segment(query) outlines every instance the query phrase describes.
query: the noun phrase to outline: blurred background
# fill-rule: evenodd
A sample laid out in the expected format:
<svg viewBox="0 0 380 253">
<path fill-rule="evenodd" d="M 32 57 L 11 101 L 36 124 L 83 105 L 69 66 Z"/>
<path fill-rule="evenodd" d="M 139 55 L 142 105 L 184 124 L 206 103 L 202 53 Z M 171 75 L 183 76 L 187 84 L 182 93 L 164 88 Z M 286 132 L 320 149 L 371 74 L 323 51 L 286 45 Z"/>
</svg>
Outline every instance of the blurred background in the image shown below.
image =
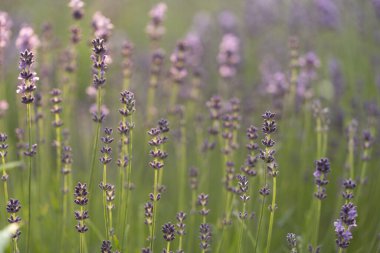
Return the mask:
<svg viewBox="0 0 380 253">
<path fill-rule="evenodd" d="M 229 97 L 236 96 L 240 98 L 243 117 L 241 126 L 243 130 L 252 123 L 261 126 L 260 116 L 265 110 L 272 109 L 276 110 L 275 101 L 276 94 L 271 89 L 271 77 L 277 73 L 290 74 L 289 39 L 297 36 L 299 43 L 298 51 L 301 56 L 312 55 L 316 68 L 316 76 L 312 83 L 313 97 L 319 98 L 325 106 L 330 108 L 331 133 L 328 155 L 331 159 L 335 171 L 330 180 L 335 183 L 330 189 L 332 200 L 340 197 L 340 183 L 342 179 L 339 173 L 343 171 L 347 153 L 345 131 L 352 119 L 358 120 L 361 130 L 372 127 L 376 131 L 379 125 L 380 81 L 380 0 L 335 0 L 166 0 L 167 12 L 164 24 L 166 31 L 159 43 L 166 53 L 165 74 L 170 66 L 169 57 L 176 47 L 178 41 L 186 38 L 192 32 L 198 34 L 202 44 L 202 56 L 199 64 L 202 70 L 201 93 L 197 110 L 207 119 L 206 101 L 217 92 L 220 81 L 217 57 L 223 34 L 232 33 L 240 39 L 240 58 L 233 88 L 228 92 Z M 77 87 L 72 95 L 74 103 L 70 131 L 75 163 L 74 182 L 87 177 L 94 127 L 88 110 L 93 101 L 86 93 L 86 89 L 92 83 L 91 60 L 91 41 L 94 37 L 92 23 L 94 13 L 99 11 L 111 21 L 114 27 L 107 43 L 112 60 L 108 68 L 104 103 L 111 109 L 105 126 L 117 126 L 118 119 L 119 93 L 123 86 L 122 63 L 122 44 L 127 39 L 133 43 L 133 66 L 130 88 L 135 93 L 136 99 L 136 157 L 134 182 L 152 181 L 152 174 L 147 166 L 146 144 L 146 114 L 151 48 L 150 40 L 145 31 L 149 19 L 148 12 L 159 1 L 123 0 L 85 1 L 84 18 L 77 23 L 81 29 L 82 42 L 78 44 L 76 77 Z M 14 42 L 22 25 L 29 24 L 40 38 L 48 23 L 51 27 L 48 36 L 50 42 L 51 72 L 49 76 L 48 88 L 60 87 L 62 67 L 59 58 L 70 41 L 70 26 L 74 23 L 67 0 L 0 0 L 0 10 L 8 13 L 13 23 L 11 40 L 4 52 L 3 77 L 4 83 L 0 95 L 0 100 L 6 99 L 9 105 L 8 110 L 2 118 L 2 128 L 12 134 L 19 123 L 20 106 L 16 91 L 19 55 Z M 302 125 L 296 120 L 285 128 L 279 128 L 281 139 L 278 161 L 282 169 L 279 189 L 289 189 L 280 193 L 279 205 L 282 209 L 277 222 L 278 229 L 272 252 L 286 252 L 284 235 L 291 230 L 302 230 L 304 215 L 302 206 L 310 206 L 306 196 L 299 207 L 292 195 L 302 194 L 296 186 L 298 181 L 302 186 L 310 183 L 315 151 L 314 138 L 310 145 L 299 146 L 306 141 L 296 132 L 303 130 Z M 356 235 L 358 239 L 353 242 L 353 252 L 375 252 L 380 221 L 375 217 L 372 223 L 368 223 L 368 230 Z M 335 248 L 332 221 L 337 215 L 337 208 L 331 204 L 325 206 L 323 225 L 330 228 L 321 238 L 325 248 L 322 252 L 333 252 Z M 369 206 L 365 210 L 366 215 L 377 217 L 376 208 L 380 208 L 376 201 L 380 196 L 378 182 L 371 182 L 365 197 Z M 187 166 L 200 165 L 204 156 L 195 152 L 200 147 L 192 147 L 193 137 L 188 135 L 189 142 Z M 140 212 L 147 195 L 143 192 L 136 195 L 134 211 Z M 371 175 L 376 179 L 380 174 L 377 170 L 379 163 L 375 158 L 371 165 Z M 176 209 L 174 204 L 166 200 L 168 214 L 174 217 Z M 167 178 L 168 189 L 175 189 L 175 174 Z M 44 53 L 43 46 L 36 54 L 36 66 Z M 186 122 L 189 129 L 196 128 L 197 120 Z M 216 193 L 219 185 L 213 181 L 210 191 Z M 142 238 L 132 243 L 134 248 L 141 247 Z M 238 153 L 236 160 L 244 161 L 245 153 Z M 9 134 L 10 142 L 17 143 L 16 135 Z M 217 156 L 211 158 L 210 164 L 216 166 Z M 244 130 L 238 138 L 245 144 Z M 157 116 L 165 116 L 167 111 L 162 109 Z M 374 148 L 373 158 L 378 156 L 380 151 Z M 211 221 L 217 223 L 217 217 L 211 214 Z M 370 127 L 369 118 L 377 122 Z M 216 203 L 211 200 L 211 207 L 217 208 Z M 175 154 L 175 146 L 168 149 Z M 301 189 L 313 190 L 312 186 Z M 359 161 L 360 154 L 357 150 L 356 155 Z M 166 98 L 163 94 L 159 103 Z M 53 133 L 47 132 L 51 139 Z M 197 157 L 194 162 L 190 157 Z"/>
</svg>

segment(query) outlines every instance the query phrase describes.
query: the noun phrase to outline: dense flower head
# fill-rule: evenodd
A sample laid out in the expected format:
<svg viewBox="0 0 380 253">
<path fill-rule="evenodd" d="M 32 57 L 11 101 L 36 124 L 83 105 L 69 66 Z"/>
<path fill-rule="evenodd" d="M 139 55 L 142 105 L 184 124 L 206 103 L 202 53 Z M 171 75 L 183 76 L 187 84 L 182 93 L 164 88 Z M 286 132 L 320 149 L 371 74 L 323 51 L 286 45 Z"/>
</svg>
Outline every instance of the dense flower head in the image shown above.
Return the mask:
<svg viewBox="0 0 380 253">
<path fill-rule="evenodd" d="M 75 203 L 82 206 L 87 205 L 88 201 L 88 197 L 87 199 L 88 193 L 87 188 L 87 184 L 85 183 L 77 182 L 79 183 L 75 186 L 74 191 L 75 200 L 74 201 Z"/>
<path fill-rule="evenodd" d="M 293 249 L 297 247 L 297 238 L 296 234 L 292 233 L 288 233 L 286 236 L 286 239 L 291 250 L 292 249 Z"/>
<path fill-rule="evenodd" d="M 211 227 L 210 225 L 206 223 L 202 223 L 200 226 L 200 249 L 202 250 L 206 250 L 210 248 L 211 242 L 212 233 L 211 231 Z"/>
<path fill-rule="evenodd" d="M 108 41 L 109 38 L 114 27 L 109 18 L 105 17 L 100 11 L 94 13 L 92 20 L 92 26 L 94 31 L 94 35 L 95 37 L 103 39 L 104 41 Z"/>
<path fill-rule="evenodd" d="M 112 253 L 112 246 L 110 241 L 106 240 L 105 239 L 102 243 L 101 248 L 101 253 Z"/>
<path fill-rule="evenodd" d="M 315 183 L 317 186 L 317 190 L 314 194 L 315 197 L 321 200 L 327 198 L 325 186 L 326 185 L 328 184 L 327 175 L 330 171 L 330 163 L 328 159 L 326 158 L 320 158 L 322 159 L 316 161 L 315 164 L 315 170 L 313 174 L 313 175 L 315 179 Z"/>
<path fill-rule="evenodd" d="M 26 50 L 20 53 L 20 58 L 19 65 L 20 73 L 18 79 L 20 82 L 17 88 L 16 92 L 20 94 L 21 94 L 21 99 L 22 103 L 26 104 L 33 103 L 35 98 L 33 94 L 37 87 L 36 88 L 36 83 L 39 79 L 36 73 L 32 71 L 32 65 L 34 61 L 34 56 L 32 52 L 26 49 Z"/>
<path fill-rule="evenodd" d="M 37 49 L 40 45 L 40 41 L 38 37 L 35 33 L 32 27 L 26 25 L 20 29 L 18 36 L 16 40 L 16 47 L 17 47 L 19 51 L 23 51 L 27 50 L 32 51 L 36 51 Z"/>
<path fill-rule="evenodd" d="M 4 133 L 0 133 L 0 158 L 5 158 L 7 155 L 8 144 L 6 143 L 8 136 Z"/>
<path fill-rule="evenodd" d="M 167 223 L 162 226 L 163 238 L 167 241 L 169 242 L 174 240 L 175 238 L 175 228 L 174 224 L 170 223 Z"/>
<path fill-rule="evenodd" d="M 0 11 L 0 50 L 2 50 L 2 48 L 6 47 L 9 42 L 11 36 L 11 32 L 12 22 L 7 12 Z"/>
<path fill-rule="evenodd" d="M 353 238 L 352 233 L 352 229 L 357 226 L 356 223 L 356 219 L 358 215 L 357 213 L 356 206 L 352 204 L 354 203 L 349 202 L 349 203 L 343 205 L 340 212 L 340 218 L 335 221 L 334 224 L 336 236 L 337 236 L 336 243 L 338 247 L 343 248 L 343 249 L 348 247 L 350 243 L 350 240 Z"/>
</svg>

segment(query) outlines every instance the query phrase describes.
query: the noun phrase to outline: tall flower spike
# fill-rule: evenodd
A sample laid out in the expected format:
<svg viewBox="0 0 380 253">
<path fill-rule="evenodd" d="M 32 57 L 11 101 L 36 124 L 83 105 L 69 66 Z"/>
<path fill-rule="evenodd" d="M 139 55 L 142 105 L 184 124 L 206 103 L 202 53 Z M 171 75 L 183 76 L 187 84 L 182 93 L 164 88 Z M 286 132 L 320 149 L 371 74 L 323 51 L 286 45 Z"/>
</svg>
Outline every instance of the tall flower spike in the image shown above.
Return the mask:
<svg viewBox="0 0 380 253">
<path fill-rule="evenodd" d="M 74 198 L 74 203 L 80 206 L 80 210 L 74 212 L 75 218 L 78 222 L 76 226 L 75 226 L 78 232 L 80 233 L 84 233 L 88 231 L 88 227 L 85 224 L 85 220 L 89 218 L 88 211 L 83 208 L 88 204 L 88 197 L 87 184 L 78 182 L 74 189 L 74 194 L 75 200 Z"/>
<path fill-rule="evenodd" d="M 21 218 L 16 214 L 20 211 L 21 207 L 19 200 L 10 198 L 6 206 L 6 210 L 10 215 L 10 217 L 8 219 L 8 223 L 19 223 L 21 222 Z M 12 239 L 17 242 L 21 234 L 21 232 L 18 228 L 15 233 L 11 235 Z"/>
<path fill-rule="evenodd" d="M 20 53 L 20 60 L 19 65 L 20 73 L 18 78 L 20 82 L 17 88 L 16 92 L 21 95 L 21 102 L 25 104 L 29 104 L 34 102 L 35 97 L 34 96 L 34 92 L 36 89 L 36 83 L 39 79 L 36 74 L 36 73 L 32 71 L 32 65 L 34 62 L 34 57 L 33 53 L 27 50 L 26 50 Z"/>
<path fill-rule="evenodd" d="M 321 159 L 315 162 L 315 171 L 313 175 L 315 179 L 315 183 L 317 187 L 317 191 L 313 194 L 316 198 L 321 200 L 326 198 L 327 197 L 326 190 L 325 186 L 328 184 L 327 175 L 330 171 L 330 164 L 328 159 L 326 158 L 321 158 Z"/>
</svg>

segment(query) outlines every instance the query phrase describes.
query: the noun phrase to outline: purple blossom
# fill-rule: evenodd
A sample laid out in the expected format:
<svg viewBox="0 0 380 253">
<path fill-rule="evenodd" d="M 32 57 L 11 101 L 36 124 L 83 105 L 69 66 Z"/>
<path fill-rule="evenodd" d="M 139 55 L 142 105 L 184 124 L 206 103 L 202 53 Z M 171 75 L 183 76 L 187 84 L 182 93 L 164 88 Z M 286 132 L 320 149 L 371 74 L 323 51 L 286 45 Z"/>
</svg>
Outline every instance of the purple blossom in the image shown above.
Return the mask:
<svg viewBox="0 0 380 253">
<path fill-rule="evenodd" d="M 339 27 L 340 21 L 340 11 L 337 6 L 334 0 L 314 0 L 314 4 L 316 9 L 317 15 L 316 17 L 318 22 L 321 27 L 323 27 L 331 29 L 336 29 Z"/>
<path fill-rule="evenodd" d="M 357 213 L 356 206 L 355 206 L 351 203 L 347 203 L 342 206 L 340 213 L 340 218 L 335 221 L 334 224 L 336 236 L 337 236 L 336 243 L 340 248 L 346 248 L 349 246 L 350 242 L 353 238 L 351 230 L 355 227 L 357 226 L 356 223 L 356 219 L 358 215 Z"/>
<path fill-rule="evenodd" d="M 36 50 L 40 45 L 40 41 L 38 37 L 35 33 L 32 27 L 26 25 L 20 29 L 18 36 L 16 40 L 16 46 L 20 52 L 27 50 L 35 52 Z"/>
<path fill-rule="evenodd" d="M 10 39 L 11 35 L 11 32 L 12 22 L 8 14 L 5 12 L 0 11 L 0 49 L 5 48 L 8 43 Z"/>
</svg>

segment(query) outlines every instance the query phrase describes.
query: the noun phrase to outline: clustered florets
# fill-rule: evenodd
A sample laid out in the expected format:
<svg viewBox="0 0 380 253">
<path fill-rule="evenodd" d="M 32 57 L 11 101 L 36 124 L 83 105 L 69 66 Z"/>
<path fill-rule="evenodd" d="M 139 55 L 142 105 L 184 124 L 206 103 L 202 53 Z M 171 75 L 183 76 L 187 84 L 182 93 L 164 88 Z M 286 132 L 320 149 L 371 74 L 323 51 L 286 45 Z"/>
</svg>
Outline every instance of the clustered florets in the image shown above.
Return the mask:
<svg viewBox="0 0 380 253">
<path fill-rule="evenodd" d="M 356 219 L 358 215 L 357 213 L 356 206 L 351 203 L 347 203 L 342 206 L 340 213 L 340 218 L 338 219 L 334 222 L 335 232 L 337 237 L 336 242 L 337 246 L 344 249 L 348 247 L 350 243 L 350 240 L 353 238 L 352 233 L 352 229 L 357 226 L 356 223 Z"/>
<path fill-rule="evenodd" d="M 80 210 L 78 210 L 74 212 L 75 218 L 78 222 L 76 226 L 75 226 L 78 232 L 80 233 L 84 233 L 88 231 L 88 227 L 85 224 L 85 220 L 89 218 L 88 211 L 83 208 L 88 204 L 88 200 L 87 195 L 88 197 L 87 184 L 85 183 L 81 184 L 83 183 L 78 182 L 74 189 L 74 197 L 75 195 L 74 203 L 80 206 Z"/>
<path fill-rule="evenodd" d="M 315 162 L 315 171 L 313 175 L 315 179 L 315 183 L 317 186 L 317 190 L 314 194 L 315 197 L 321 200 L 326 198 L 327 197 L 326 190 L 325 186 L 328 184 L 327 175 L 330 171 L 330 164 L 328 159 L 326 158 L 321 158 L 321 159 Z"/>
</svg>

